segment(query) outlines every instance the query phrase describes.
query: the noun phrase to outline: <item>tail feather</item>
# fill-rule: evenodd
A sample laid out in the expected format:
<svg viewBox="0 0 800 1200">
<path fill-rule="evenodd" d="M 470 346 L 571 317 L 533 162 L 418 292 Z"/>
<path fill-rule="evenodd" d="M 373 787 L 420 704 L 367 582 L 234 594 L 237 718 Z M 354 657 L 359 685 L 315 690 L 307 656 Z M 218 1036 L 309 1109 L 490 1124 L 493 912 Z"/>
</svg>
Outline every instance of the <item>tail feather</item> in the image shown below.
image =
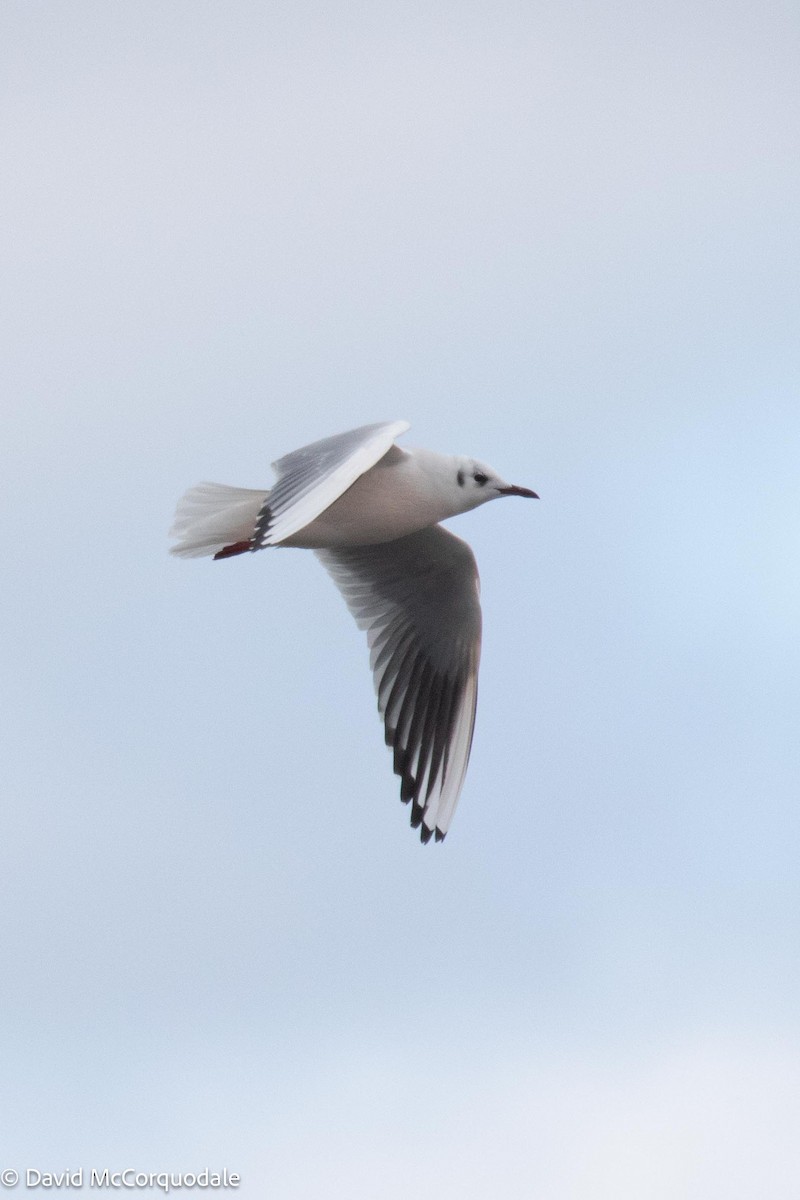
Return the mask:
<svg viewBox="0 0 800 1200">
<path fill-rule="evenodd" d="M 170 553 L 183 557 L 214 556 L 232 544 L 249 542 L 253 537 L 259 513 L 269 495 L 269 491 L 238 488 L 212 483 L 201 483 L 188 490 L 179 501 L 170 535 L 177 540 Z"/>
</svg>

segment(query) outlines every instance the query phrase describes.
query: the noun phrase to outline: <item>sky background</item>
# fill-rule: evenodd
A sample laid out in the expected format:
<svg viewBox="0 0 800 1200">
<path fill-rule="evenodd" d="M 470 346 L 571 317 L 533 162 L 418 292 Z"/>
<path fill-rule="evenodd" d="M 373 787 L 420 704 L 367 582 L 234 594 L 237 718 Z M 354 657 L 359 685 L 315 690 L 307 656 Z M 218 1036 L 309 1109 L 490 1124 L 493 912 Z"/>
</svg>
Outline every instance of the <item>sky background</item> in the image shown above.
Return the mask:
<svg viewBox="0 0 800 1200">
<path fill-rule="evenodd" d="M 3 392 L 0 537 L 4 555 L 0 913 L 0 1169 L 236 1170 L 245 1198 L 420 1200 L 795 1200 L 800 1191 L 799 833 L 800 389 L 800 15 L 794 1 L 492 3 L 44 2 L 5 0 L 0 15 Z M 405 444 L 477 456 L 543 499 L 486 506 L 450 525 L 473 546 L 481 572 L 485 631 L 477 729 L 466 786 L 447 842 L 423 847 L 410 829 L 376 713 L 364 640 L 314 555 L 290 551 L 216 563 L 170 559 L 166 534 L 179 493 L 201 479 L 268 487 L 272 460 L 310 441 L 365 422 L 410 419 Z"/>
</svg>

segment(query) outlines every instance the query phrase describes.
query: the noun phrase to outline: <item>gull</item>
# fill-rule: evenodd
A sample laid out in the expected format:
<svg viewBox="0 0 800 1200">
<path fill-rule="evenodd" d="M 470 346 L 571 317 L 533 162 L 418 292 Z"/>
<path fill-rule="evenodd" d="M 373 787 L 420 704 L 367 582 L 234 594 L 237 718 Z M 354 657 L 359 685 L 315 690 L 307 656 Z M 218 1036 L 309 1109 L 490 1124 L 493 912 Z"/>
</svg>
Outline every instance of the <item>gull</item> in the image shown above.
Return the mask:
<svg viewBox="0 0 800 1200">
<path fill-rule="evenodd" d="M 422 842 L 445 839 L 465 777 L 474 730 L 481 637 L 478 570 L 470 546 L 438 523 L 502 496 L 538 497 L 532 490 L 505 482 L 488 466 L 472 458 L 441 455 L 425 449 L 401 449 L 394 441 L 411 427 L 406 420 L 367 425 L 317 441 L 273 462 L 277 478 L 269 492 L 202 482 L 183 494 L 170 534 L 178 540 L 170 552 L 181 557 L 211 556 L 218 560 L 277 546 L 312 549 L 334 580 L 359 627 L 366 631 L 379 712 L 401 786 L 401 801 L 411 804 L 411 826 L 419 829 Z"/>
</svg>

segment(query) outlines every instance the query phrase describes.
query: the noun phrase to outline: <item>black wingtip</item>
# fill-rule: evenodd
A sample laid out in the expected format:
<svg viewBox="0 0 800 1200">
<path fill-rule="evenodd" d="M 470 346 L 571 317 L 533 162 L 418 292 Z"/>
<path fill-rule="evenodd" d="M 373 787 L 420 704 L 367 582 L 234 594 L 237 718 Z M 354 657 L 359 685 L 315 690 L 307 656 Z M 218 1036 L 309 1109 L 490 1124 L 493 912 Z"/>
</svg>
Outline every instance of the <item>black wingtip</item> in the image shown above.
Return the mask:
<svg viewBox="0 0 800 1200">
<path fill-rule="evenodd" d="M 255 548 L 261 548 L 264 540 L 268 533 L 273 521 L 273 514 L 269 505 L 269 500 L 266 500 L 258 515 L 252 540 Z"/>
<path fill-rule="evenodd" d="M 432 830 L 425 825 L 423 823 L 420 827 L 420 836 L 422 844 L 427 844 L 430 840 L 432 836 Z"/>
<path fill-rule="evenodd" d="M 404 775 L 401 780 L 400 798 L 403 803 L 407 803 L 414 799 L 416 810 L 416 782 L 413 777 L 409 775 Z"/>
</svg>

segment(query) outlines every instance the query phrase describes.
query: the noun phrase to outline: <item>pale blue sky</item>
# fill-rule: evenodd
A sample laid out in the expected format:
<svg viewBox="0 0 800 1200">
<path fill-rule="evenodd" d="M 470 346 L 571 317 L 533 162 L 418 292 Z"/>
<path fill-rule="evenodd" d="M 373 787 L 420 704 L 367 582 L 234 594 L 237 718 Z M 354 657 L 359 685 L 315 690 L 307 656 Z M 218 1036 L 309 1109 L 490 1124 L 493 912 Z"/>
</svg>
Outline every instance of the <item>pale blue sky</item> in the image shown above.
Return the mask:
<svg viewBox="0 0 800 1200">
<path fill-rule="evenodd" d="M 793 3 L 524 4 L 10 3 L 0 14 L 4 360 L 1 528 L 7 579 L 3 725 L 0 1167 L 196 1170 L 205 1165 L 241 1172 L 245 1197 L 507 1200 L 795 1200 L 800 1189 L 799 814 L 800 101 L 800 18 Z M 170 560 L 165 537 L 179 493 L 200 479 L 267 487 L 270 461 L 306 442 L 367 421 L 408 418 L 407 444 L 475 455 L 543 496 L 540 504 L 494 504 L 452 523 L 479 558 L 485 629 L 478 723 L 468 780 L 446 844 L 422 847 L 409 829 L 378 722 L 363 639 L 314 556 L 294 551 L 217 563 Z"/>
</svg>

